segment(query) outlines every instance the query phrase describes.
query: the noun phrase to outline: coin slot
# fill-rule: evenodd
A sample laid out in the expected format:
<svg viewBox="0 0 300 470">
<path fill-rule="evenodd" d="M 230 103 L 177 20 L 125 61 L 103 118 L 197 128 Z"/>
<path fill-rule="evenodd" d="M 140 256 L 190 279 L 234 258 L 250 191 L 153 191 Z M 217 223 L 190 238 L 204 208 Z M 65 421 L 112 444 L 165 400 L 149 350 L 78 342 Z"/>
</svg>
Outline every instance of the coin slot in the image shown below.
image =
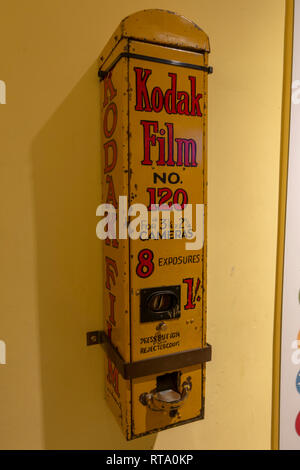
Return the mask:
<svg viewBox="0 0 300 470">
<path fill-rule="evenodd" d="M 154 294 L 149 298 L 148 305 L 150 310 L 155 313 L 159 313 L 163 312 L 170 311 L 177 305 L 177 297 L 175 294 L 171 293 L 167 293 L 159 292 L 161 293 Z"/>
<path fill-rule="evenodd" d="M 180 317 L 180 286 L 167 286 L 156 288 L 142 289 L 140 293 L 141 298 L 140 309 L 140 316 L 141 322 L 151 322 L 161 320 L 168 320 L 175 319 Z"/>
</svg>

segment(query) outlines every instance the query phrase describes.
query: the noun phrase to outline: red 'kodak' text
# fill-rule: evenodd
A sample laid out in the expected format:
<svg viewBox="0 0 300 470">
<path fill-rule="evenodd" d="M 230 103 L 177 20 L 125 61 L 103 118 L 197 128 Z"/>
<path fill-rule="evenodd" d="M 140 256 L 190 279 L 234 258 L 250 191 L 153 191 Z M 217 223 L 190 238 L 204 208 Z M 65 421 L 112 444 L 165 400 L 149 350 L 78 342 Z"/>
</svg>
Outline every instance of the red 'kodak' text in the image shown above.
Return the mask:
<svg viewBox="0 0 300 470">
<path fill-rule="evenodd" d="M 136 81 L 136 101 L 135 110 L 149 112 L 153 111 L 159 113 L 164 108 L 168 114 L 177 114 L 191 116 L 202 116 L 200 105 L 200 101 L 204 95 L 196 92 L 196 76 L 190 76 L 188 77 L 190 84 L 190 94 L 186 91 L 177 91 L 177 73 L 167 73 L 171 80 L 170 87 L 164 93 L 159 86 L 154 86 L 150 92 L 148 88 L 148 80 L 152 73 L 152 69 L 144 69 L 139 67 L 135 67 Z"/>
</svg>

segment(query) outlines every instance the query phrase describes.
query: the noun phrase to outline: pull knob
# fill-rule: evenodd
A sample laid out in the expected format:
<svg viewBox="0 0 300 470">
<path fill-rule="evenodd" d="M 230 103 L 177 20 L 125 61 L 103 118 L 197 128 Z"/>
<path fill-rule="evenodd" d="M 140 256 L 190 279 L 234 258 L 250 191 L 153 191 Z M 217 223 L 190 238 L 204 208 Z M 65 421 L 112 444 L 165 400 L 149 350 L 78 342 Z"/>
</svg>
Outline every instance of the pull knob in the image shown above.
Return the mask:
<svg viewBox="0 0 300 470">
<path fill-rule="evenodd" d="M 165 322 L 161 322 L 157 325 L 156 329 L 161 331 L 165 331 L 167 328 L 167 324 Z"/>
<path fill-rule="evenodd" d="M 142 404 L 147 407 L 153 411 L 170 412 L 178 409 L 182 407 L 187 398 L 192 387 L 191 377 L 188 377 L 182 385 L 182 389 L 181 394 L 172 389 L 161 391 L 153 390 L 152 392 L 146 393 L 141 394 L 139 399 Z"/>
</svg>

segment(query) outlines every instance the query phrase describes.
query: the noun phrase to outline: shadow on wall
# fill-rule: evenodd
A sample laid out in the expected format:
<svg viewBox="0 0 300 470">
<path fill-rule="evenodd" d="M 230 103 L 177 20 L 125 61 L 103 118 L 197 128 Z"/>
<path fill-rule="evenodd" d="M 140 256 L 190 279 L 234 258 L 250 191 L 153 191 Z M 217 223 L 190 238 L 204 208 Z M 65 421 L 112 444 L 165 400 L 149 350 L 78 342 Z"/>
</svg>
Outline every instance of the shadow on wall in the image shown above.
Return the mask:
<svg viewBox="0 0 300 470">
<path fill-rule="evenodd" d="M 94 63 L 33 141 L 33 167 L 37 246 L 37 266 L 38 278 L 41 367 L 45 444 L 46 449 L 152 449 L 155 442 L 155 434 L 127 443 L 104 400 L 104 356 L 99 346 L 86 347 L 86 331 L 102 328 L 102 306 L 101 243 L 96 237 L 96 207 L 100 203 L 101 179 L 100 148 L 100 107 L 99 86 L 97 78 L 97 63 Z"/>
</svg>

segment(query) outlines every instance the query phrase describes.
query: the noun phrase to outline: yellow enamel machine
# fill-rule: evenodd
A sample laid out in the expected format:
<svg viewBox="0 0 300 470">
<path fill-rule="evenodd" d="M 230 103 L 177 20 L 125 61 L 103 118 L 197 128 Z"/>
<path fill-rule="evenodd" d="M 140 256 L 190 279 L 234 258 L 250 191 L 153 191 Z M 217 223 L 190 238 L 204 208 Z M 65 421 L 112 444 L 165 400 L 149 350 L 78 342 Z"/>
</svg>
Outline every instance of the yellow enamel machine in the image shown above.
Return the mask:
<svg viewBox="0 0 300 470">
<path fill-rule="evenodd" d="M 87 332 L 87 345 L 101 343 L 105 349 L 105 393 L 107 401 L 128 440 L 147 434 L 204 418 L 205 382 L 206 362 L 211 360 L 211 346 L 206 342 L 207 262 L 207 81 L 212 69 L 208 64 L 209 40 L 206 34 L 194 23 L 179 15 L 161 10 L 146 10 L 134 14 L 124 19 L 102 52 L 99 71 L 100 87 L 102 168 L 103 174 L 103 204 L 115 210 L 114 228 L 108 230 L 104 238 L 104 331 Z M 185 210 L 191 208 L 190 217 L 186 217 Z"/>
</svg>

